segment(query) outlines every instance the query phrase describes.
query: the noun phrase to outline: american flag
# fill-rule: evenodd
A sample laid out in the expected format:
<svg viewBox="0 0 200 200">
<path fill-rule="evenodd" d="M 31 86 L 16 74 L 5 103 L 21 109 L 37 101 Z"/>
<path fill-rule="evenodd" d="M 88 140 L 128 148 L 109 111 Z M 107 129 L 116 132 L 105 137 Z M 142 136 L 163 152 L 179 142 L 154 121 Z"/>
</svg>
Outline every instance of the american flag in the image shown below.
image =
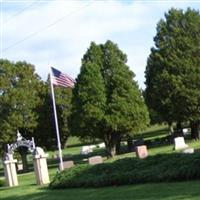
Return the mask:
<svg viewBox="0 0 200 200">
<path fill-rule="evenodd" d="M 75 82 L 75 80 L 69 76 L 56 69 L 52 67 L 51 66 L 52 73 L 51 80 L 53 85 L 65 87 L 73 87 Z"/>
</svg>

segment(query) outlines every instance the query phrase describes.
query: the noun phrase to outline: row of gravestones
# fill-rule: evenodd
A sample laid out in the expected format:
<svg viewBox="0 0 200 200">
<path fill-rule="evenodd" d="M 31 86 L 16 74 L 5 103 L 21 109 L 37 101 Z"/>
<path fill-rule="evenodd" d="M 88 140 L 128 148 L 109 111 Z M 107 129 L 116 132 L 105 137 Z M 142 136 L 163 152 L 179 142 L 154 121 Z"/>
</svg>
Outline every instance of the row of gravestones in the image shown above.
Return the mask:
<svg viewBox="0 0 200 200">
<path fill-rule="evenodd" d="M 178 137 L 174 139 L 174 149 L 177 150 L 182 150 L 183 153 L 194 153 L 194 149 L 192 148 L 188 148 L 188 146 L 189 145 L 185 144 L 184 137 Z M 136 156 L 141 159 L 146 158 L 148 156 L 148 152 L 147 147 L 146 145 L 140 145 L 135 147 Z M 94 165 L 98 164 L 103 163 L 103 160 L 101 156 L 94 156 L 87 159 L 86 159 L 90 165 Z M 66 161 L 63 163 L 64 169 L 73 167 L 74 166 L 74 162 L 72 161 Z"/>
<path fill-rule="evenodd" d="M 194 153 L 194 149 L 189 147 L 185 142 L 184 137 L 178 137 L 174 138 L 174 150 L 182 150 L 182 153 Z M 137 157 L 140 158 L 146 158 L 148 155 L 147 146 L 145 145 L 139 145 L 141 146 L 136 146 L 135 150 L 136 152 Z"/>
<path fill-rule="evenodd" d="M 87 159 L 89 164 L 92 165 L 100 164 L 103 163 L 103 159 L 102 156 L 93 156 L 91 157 L 90 157 Z M 71 160 L 69 161 L 64 161 L 63 163 L 63 167 L 64 169 L 68 169 L 74 166 L 74 162 Z M 60 168 L 61 170 L 61 167 Z"/>
</svg>

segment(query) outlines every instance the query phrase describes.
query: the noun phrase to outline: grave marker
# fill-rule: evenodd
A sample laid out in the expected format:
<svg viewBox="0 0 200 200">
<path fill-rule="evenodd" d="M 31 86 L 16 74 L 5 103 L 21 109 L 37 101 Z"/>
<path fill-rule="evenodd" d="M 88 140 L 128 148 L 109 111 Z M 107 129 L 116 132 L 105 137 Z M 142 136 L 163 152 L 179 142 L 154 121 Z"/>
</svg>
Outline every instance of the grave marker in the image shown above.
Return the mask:
<svg viewBox="0 0 200 200">
<path fill-rule="evenodd" d="M 174 138 L 174 149 L 176 150 L 183 149 L 188 147 L 187 143 L 186 145 L 185 142 L 184 137 L 178 137 Z"/>
<path fill-rule="evenodd" d="M 137 146 L 136 149 L 136 154 L 138 158 L 142 159 L 147 157 L 148 155 L 147 146 L 145 145 L 140 145 L 142 146 Z"/>
<path fill-rule="evenodd" d="M 88 160 L 90 165 L 94 165 L 103 163 L 103 160 L 101 156 L 92 156 L 94 157 L 90 157 Z"/>
</svg>

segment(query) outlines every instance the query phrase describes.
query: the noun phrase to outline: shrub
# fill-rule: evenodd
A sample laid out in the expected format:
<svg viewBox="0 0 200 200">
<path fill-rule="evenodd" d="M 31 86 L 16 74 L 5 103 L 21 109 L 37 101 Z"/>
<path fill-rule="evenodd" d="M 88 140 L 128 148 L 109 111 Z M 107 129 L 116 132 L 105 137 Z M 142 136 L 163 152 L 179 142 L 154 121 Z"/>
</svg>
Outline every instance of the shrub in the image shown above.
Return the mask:
<svg viewBox="0 0 200 200">
<path fill-rule="evenodd" d="M 200 164 L 200 153 L 188 154 L 177 154 L 168 154 L 152 156 L 142 160 L 135 158 L 127 158 L 116 161 L 112 163 L 105 163 L 94 166 L 90 166 L 85 164 L 76 166 L 72 168 L 57 174 L 54 179 L 50 184 L 50 188 L 61 188 L 84 187 L 99 187 L 115 185 L 121 185 L 138 183 L 157 182 L 162 182 L 179 181 L 196 179 L 200 179 L 200 172 L 199 168 Z"/>
<path fill-rule="evenodd" d="M 1 179 L 0 180 L 0 187 L 6 186 L 5 185 L 5 181 Z"/>
</svg>

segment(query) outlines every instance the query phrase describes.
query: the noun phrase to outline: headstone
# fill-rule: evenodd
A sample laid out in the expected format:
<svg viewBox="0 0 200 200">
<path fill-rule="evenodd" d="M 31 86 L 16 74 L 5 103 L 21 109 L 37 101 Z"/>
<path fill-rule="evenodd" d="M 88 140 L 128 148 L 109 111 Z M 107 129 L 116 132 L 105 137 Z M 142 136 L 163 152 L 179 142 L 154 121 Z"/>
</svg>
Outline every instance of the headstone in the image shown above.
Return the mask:
<svg viewBox="0 0 200 200">
<path fill-rule="evenodd" d="M 183 149 L 188 147 L 187 143 L 186 145 L 185 142 L 184 137 L 178 137 L 174 138 L 174 149 L 176 150 Z"/>
<path fill-rule="evenodd" d="M 136 156 L 141 159 L 146 158 L 148 155 L 147 146 L 145 145 L 140 145 L 142 146 L 138 146 L 134 149 L 136 149 Z"/>
<path fill-rule="evenodd" d="M 182 130 L 184 135 L 189 135 L 190 133 L 190 129 L 188 128 L 183 128 Z"/>
<path fill-rule="evenodd" d="M 83 146 L 81 149 L 80 155 L 81 154 L 82 155 L 86 155 L 94 151 L 92 149 L 90 146 Z"/>
<path fill-rule="evenodd" d="M 92 149 L 96 148 L 96 145 L 89 145 L 89 148 Z"/>
<path fill-rule="evenodd" d="M 94 157 L 90 157 L 88 160 L 90 165 L 94 165 L 103 163 L 103 160 L 101 156 L 92 156 Z"/>
<path fill-rule="evenodd" d="M 194 148 L 188 148 L 186 149 L 185 149 L 181 152 L 184 153 L 190 154 L 194 153 Z"/>
<path fill-rule="evenodd" d="M 100 148 L 105 148 L 105 143 L 99 143 L 98 146 Z"/>
<path fill-rule="evenodd" d="M 74 166 L 74 162 L 72 161 L 64 161 L 63 164 L 64 169 L 66 169 L 70 168 Z"/>
<path fill-rule="evenodd" d="M 17 163 L 17 171 L 22 171 L 23 169 L 23 164 L 21 163 Z"/>
</svg>

